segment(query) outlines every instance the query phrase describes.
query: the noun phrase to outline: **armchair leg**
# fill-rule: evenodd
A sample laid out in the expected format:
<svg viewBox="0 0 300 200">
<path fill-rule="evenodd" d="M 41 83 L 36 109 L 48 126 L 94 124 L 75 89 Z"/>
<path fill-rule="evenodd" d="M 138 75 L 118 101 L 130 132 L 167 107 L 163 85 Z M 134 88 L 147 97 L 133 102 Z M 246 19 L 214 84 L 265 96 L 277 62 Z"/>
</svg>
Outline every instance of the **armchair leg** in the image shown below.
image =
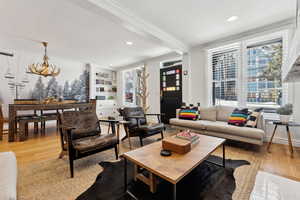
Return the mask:
<svg viewBox="0 0 300 200">
<path fill-rule="evenodd" d="M 73 158 L 69 156 L 70 170 L 70 174 L 72 179 L 74 176 L 74 163 Z"/>
<path fill-rule="evenodd" d="M 118 148 L 116 144 L 114 148 L 115 150 L 116 159 L 117 161 L 119 157 L 118 156 Z"/>
<path fill-rule="evenodd" d="M 143 138 L 142 137 L 138 137 L 140 138 L 140 145 L 143 146 Z"/>
<path fill-rule="evenodd" d="M 163 131 L 161 131 L 161 138 L 164 139 Z"/>
</svg>

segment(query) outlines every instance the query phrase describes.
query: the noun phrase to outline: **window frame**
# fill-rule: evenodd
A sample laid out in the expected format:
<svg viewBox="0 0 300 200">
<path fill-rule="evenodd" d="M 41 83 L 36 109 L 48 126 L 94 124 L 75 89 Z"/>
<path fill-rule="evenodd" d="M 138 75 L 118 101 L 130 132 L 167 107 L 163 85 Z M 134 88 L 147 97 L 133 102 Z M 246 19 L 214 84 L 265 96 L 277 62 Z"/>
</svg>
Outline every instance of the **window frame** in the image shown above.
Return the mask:
<svg viewBox="0 0 300 200">
<path fill-rule="evenodd" d="M 122 76 L 124 89 L 122 91 L 122 105 L 127 106 L 137 106 L 137 97 L 136 90 L 133 91 L 133 101 L 132 103 L 128 102 L 126 102 L 126 94 L 125 90 L 126 84 L 125 73 L 129 72 L 133 72 L 136 73 L 136 70 L 140 69 L 145 66 L 144 65 L 140 65 L 140 66 L 133 68 L 132 68 L 125 70 L 122 71 Z M 134 77 L 133 84 L 133 88 L 136 88 L 137 84 L 137 75 L 135 74 Z"/>
<path fill-rule="evenodd" d="M 238 62 L 237 70 L 238 74 L 237 75 L 237 106 L 240 107 L 260 107 L 277 108 L 281 105 L 272 105 L 268 106 L 264 105 L 259 106 L 247 104 L 247 96 L 248 86 L 247 88 L 248 81 L 244 81 L 248 78 L 247 72 L 248 64 L 248 58 L 247 47 L 274 40 L 278 39 L 282 39 L 282 51 L 283 59 L 282 57 L 283 62 L 282 67 L 282 81 L 283 79 L 283 74 L 286 69 L 284 68 L 287 57 L 288 49 L 288 29 L 283 31 L 275 32 L 276 33 L 267 34 L 249 39 L 245 39 L 234 42 L 228 45 L 223 45 L 216 48 L 212 48 L 207 50 L 207 67 L 208 83 L 207 87 L 208 95 L 208 105 L 213 105 L 212 86 L 213 86 L 212 57 L 213 53 L 219 51 L 225 51 L 230 48 L 234 47 L 234 46 L 238 48 L 238 59 L 237 64 Z M 288 102 L 288 84 L 282 82 L 282 106 Z"/>
</svg>

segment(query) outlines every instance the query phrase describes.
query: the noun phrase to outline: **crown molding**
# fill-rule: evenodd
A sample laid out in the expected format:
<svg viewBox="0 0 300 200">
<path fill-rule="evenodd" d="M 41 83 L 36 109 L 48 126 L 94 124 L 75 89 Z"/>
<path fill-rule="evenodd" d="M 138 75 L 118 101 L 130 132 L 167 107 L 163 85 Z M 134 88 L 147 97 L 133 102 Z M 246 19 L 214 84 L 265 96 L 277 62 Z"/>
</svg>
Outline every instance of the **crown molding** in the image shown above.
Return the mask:
<svg viewBox="0 0 300 200">
<path fill-rule="evenodd" d="M 154 25 L 133 14 L 132 12 L 118 4 L 115 0 L 85 0 L 89 3 L 95 6 L 104 10 L 115 17 L 117 17 L 123 27 L 131 31 L 145 36 L 145 35 L 159 40 L 165 45 L 174 51 L 181 54 L 188 52 L 189 46 L 173 36 Z M 75 3 L 83 5 L 81 0 L 81 2 L 75 0 Z M 89 8 L 95 11 L 90 5 Z M 86 9 L 88 7 L 85 5 Z"/>
</svg>

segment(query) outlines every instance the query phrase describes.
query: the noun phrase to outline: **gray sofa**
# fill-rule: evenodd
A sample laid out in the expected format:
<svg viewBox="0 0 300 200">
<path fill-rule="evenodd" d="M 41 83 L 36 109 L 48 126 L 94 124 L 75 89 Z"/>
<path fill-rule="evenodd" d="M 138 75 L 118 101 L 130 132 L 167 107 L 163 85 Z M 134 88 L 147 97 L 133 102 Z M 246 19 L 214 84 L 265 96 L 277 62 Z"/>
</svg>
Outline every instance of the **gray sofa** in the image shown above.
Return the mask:
<svg viewBox="0 0 300 200">
<path fill-rule="evenodd" d="M 264 127 L 263 122 L 262 116 L 258 119 L 257 128 L 244 127 L 240 127 L 231 125 L 228 125 L 228 119 L 230 115 L 233 111 L 235 107 L 223 106 L 217 106 L 213 107 L 205 108 L 200 108 L 200 120 L 195 121 L 179 119 L 178 117 L 170 119 L 170 125 L 175 128 L 181 129 L 189 129 L 193 131 L 198 133 L 227 139 L 249 143 L 253 144 L 262 145 L 265 134 L 263 127 Z"/>
</svg>

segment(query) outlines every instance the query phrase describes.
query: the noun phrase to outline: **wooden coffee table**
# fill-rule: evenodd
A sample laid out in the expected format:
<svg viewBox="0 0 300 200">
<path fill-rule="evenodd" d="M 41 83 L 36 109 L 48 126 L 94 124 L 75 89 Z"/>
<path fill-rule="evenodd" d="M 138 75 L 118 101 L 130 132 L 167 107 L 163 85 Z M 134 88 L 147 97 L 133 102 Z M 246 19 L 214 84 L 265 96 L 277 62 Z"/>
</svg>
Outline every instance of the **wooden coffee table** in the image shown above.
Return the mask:
<svg viewBox="0 0 300 200">
<path fill-rule="evenodd" d="M 223 162 L 221 166 L 225 168 L 225 139 L 202 135 L 199 135 L 200 139 L 199 143 L 193 147 L 191 151 L 185 154 L 178 154 L 174 153 L 169 157 L 164 157 L 159 154 L 162 148 L 162 142 L 160 141 L 156 142 L 132 151 L 127 152 L 123 154 L 124 162 L 124 176 L 125 190 L 128 194 L 137 199 L 127 188 L 127 161 L 131 162 L 135 165 L 134 170 L 135 170 L 134 177 L 135 180 L 138 179 L 150 186 L 150 191 L 154 193 L 156 190 L 156 178 L 159 177 L 173 184 L 173 199 L 176 200 L 176 186 L 178 182 L 200 164 L 207 159 L 210 154 L 215 151 L 218 147 L 223 146 Z M 139 173 L 139 168 L 146 169 L 149 173 L 149 177 L 146 177 Z"/>
</svg>

